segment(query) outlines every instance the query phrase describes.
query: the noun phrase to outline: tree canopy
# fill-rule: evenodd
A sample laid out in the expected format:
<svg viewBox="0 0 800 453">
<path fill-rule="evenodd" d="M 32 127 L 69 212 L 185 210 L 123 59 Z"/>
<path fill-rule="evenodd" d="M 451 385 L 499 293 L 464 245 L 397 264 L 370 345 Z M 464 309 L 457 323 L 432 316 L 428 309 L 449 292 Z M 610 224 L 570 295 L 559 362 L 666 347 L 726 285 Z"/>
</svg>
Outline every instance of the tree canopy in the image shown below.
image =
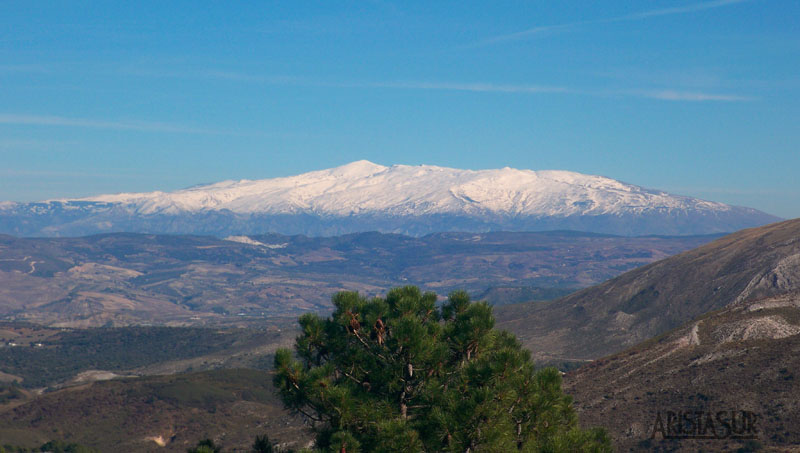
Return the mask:
<svg viewBox="0 0 800 453">
<path fill-rule="evenodd" d="M 399 451 L 416 452 L 450 451 L 454 452 L 559 451 L 611 451 L 610 442 L 603 429 L 580 430 L 570 397 L 562 392 L 560 372 L 552 368 L 535 370 L 529 354 L 512 334 L 495 329 L 491 306 L 483 302 L 471 302 L 466 292 L 455 292 L 439 307 L 435 293 L 421 293 L 417 287 L 409 286 L 390 290 L 385 298 L 368 299 L 355 292 L 340 292 L 332 298 L 336 310 L 329 319 L 306 313 L 299 320 L 302 332 L 296 341 L 294 355 L 290 349 L 280 349 L 275 356 L 275 382 L 285 406 L 308 417 L 316 433 L 316 448 L 324 451 L 347 452 Z"/>
</svg>

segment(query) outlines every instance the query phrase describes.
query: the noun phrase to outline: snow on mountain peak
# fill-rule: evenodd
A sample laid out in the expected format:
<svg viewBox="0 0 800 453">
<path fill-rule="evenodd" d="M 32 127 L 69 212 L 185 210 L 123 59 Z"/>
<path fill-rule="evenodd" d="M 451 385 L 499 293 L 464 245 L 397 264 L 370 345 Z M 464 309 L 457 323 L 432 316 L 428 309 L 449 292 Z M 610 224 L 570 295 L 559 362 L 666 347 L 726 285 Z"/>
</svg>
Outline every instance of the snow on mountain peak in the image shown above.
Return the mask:
<svg viewBox="0 0 800 453">
<path fill-rule="evenodd" d="M 563 229 L 627 235 L 658 234 L 706 234 L 733 231 L 780 220 L 760 211 L 651 190 L 604 177 L 559 170 L 538 171 L 509 168 L 478 170 L 457 169 L 430 165 L 381 165 L 362 160 L 341 166 L 292 176 L 257 180 L 230 180 L 195 186 L 173 192 L 125 193 L 101 195 L 79 199 L 52 200 L 44 203 L 0 203 L 0 233 L 54 236 L 119 231 L 155 233 L 213 234 L 223 237 L 274 232 L 285 234 L 328 235 L 367 231 L 377 231 L 419 235 L 445 231 L 537 231 Z"/>
<path fill-rule="evenodd" d="M 141 214 L 228 210 L 236 213 L 289 214 L 305 213 L 328 216 L 344 216 L 357 214 L 420 215 L 438 214 L 559 216 L 634 213 L 657 209 L 665 210 L 727 210 L 727 205 L 672 195 L 659 191 L 652 191 L 604 177 L 559 170 L 532 171 L 509 168 L 482 170 L 465 170 L 426 165 L 395 165 L 388 167 L 363 160 L 337 167 L 286 177 L 258 180 L 226 181 L 172 192 L 128 193 L 90 197 L 79 200 L 120 203 Z"/>
<path fill-rule="evenodd" d="M 386 170 L 388 167 L 373 163 L 367 160 L 359 160 L 328 170 L 334 175 L 344 177 L 365 177 Z"/>
</svg>

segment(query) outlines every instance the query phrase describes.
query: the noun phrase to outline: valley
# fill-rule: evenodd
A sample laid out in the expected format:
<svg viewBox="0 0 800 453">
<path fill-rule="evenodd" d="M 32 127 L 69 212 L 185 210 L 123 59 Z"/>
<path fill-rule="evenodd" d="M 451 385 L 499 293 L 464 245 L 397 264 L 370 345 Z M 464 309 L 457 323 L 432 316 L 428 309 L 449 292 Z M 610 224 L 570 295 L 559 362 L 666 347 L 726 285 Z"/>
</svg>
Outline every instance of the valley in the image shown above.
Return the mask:
<svg viewBox="0 0 800 453">
<path fill-rule="evenodd" d="M 220 239 L 208 236 L 115 234 L 70 238 L 18 238 L 0 235 L 0 319 L 31 322 L 58 327 L 121 326 L 143 324 L 182 326 L 260 326 L 293 322 L 301 312 L 330 310 L 330 296 L 339 291 L 356 291 L 375 296 L 394 286 L 416 285 L 443 295 L 460 288 L 496 304 L 551 299 L 605 280 L 631 269 L 706 243 L 716 236 L 668 237 L 625 237 L 573 232 L 499 233 L 438 233 L 418 238 L 394 234 L 364 233 L 332 237 L 283 236 L 277 234 Z"/>
</svg>

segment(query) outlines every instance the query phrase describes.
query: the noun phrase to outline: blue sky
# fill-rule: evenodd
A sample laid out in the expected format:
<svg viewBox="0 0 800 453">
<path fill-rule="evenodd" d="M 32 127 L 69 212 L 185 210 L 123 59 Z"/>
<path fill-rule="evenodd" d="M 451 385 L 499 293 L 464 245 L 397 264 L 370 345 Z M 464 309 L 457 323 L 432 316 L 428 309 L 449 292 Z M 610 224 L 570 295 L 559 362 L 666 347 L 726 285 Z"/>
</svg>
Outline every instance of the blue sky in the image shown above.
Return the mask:
<svg viewBox="0 0 800 453">
<path fill-rule="evenodd" d="M 652 188 L 755 208 L 787 218 L 800 217 L 800 3 L 793 0 L 625 1 L 373 2 L 87 2 L 5 1 L 0 8 L 0 200 L 24 201 L 125 191 L 173 190 L 204 182 L 284 176 L 365 159 L 382 164 L 430 164 L 473 169 L 505 167 L 569 170 L 601 175 Z"/>
</svg>

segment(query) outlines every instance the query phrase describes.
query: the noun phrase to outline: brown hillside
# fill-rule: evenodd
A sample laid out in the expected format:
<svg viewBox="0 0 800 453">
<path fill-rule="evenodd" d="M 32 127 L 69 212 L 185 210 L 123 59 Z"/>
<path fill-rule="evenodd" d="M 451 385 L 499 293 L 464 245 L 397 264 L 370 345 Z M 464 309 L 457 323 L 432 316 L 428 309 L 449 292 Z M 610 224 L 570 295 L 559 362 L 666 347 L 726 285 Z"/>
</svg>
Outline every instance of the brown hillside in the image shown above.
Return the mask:
<svg viewBox="0 0 800 453">
<path fill-rule="evenodd" d="M 515 332 L 538 360 L 587 360 L 616 352 L 674 328 L 710 311 L 736 304 L 800 289 L 800 218 L 734 233 L 695 249 L 634 270 L 601 284 L 548 303 L 531 303 L 498 307 L 496 311 L 499 326 Z"/>
<path fill-rule="evenodd" d="M 163 451 L 183 451 L 205 438 L 211 438 L 226 450 L 246 451 L 257 435 L 268 434 L 273 440 L 295 448 L 306 444 L 310 439 L 301 420 L 284 410 L 273 388 L 271 374 L 263 371 L 242 369 L 233 369 L 126 379 L 117 379 L 64 389 L 37 397 L 20 405 L 0 406 L 0 442 L 16 445 L 37 446 L 53 438 L 95 447 L 101 451 L 138 452 Z"/>
<path fill-rule="evenodd" d="M 658 339 L 651 340 L 615 355 L 598 360 L 566 375 L 565 390 L 574 396 L 582 422 L 588 425 L 603 425 L 609 430 L 619 450 L 734 451 L 744 445 L 745 440 L 732 440 L 718 420 L 715 424 L 717 438 L 705 440 L 663 440 L 660 430 L 653 438 L 658 412 L 666 419 L 666 411 L 712 413 L 736 411 L 749 411 L 756 414 L 757 442 L 780 451 L 800 451 L 800 292 L 735 305 L 712 313 L 672 331 Z"/>
</svg>

